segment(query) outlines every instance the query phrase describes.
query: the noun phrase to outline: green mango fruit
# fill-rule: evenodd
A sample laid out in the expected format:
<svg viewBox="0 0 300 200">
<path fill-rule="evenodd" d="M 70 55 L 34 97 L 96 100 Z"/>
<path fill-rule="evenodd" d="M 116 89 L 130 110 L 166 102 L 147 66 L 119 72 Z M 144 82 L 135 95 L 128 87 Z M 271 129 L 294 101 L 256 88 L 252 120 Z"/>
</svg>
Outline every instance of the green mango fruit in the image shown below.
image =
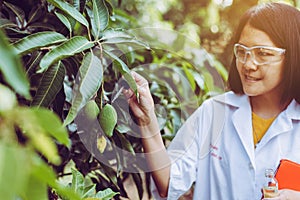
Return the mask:
<svg viewBox="0 0 300 200">
<path fill-rule="evenodd" d="M 98 119 L 97 118 L 97 117 L 99 113 L 99 109 L 95 101 L 93 100 L 89 101 L 88 101 L 84 108 L 84 113 L 86 117 L 90 120 Z"/>
<path fill-rule="evenodd" d="M 100 111 L 99 118 L 99 122 L 102 129 L 106 135 L 106 136 L 110 137 L 113 135 L 113 131 L 117 123 L 117 113 L 115 109 L 112 105 L 108 104 L 106 104 Z"/>
</svg>

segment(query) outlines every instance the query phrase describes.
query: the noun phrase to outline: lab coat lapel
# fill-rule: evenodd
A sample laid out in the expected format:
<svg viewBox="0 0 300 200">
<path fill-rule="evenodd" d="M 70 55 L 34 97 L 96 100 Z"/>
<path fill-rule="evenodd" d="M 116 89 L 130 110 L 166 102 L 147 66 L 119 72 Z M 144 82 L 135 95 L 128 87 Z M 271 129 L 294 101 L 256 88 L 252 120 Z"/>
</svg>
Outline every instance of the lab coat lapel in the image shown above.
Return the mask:
<svg viewBox="0 0 300 200">
<path fill-rule="evenodd" d="M 242 100 L 244 101 L 241 105 L 233 114 L 232 118 L 233 124 L 236 130 L 242 144 L 253 166 L 255 167 L 255 162 L 254 147 L 252 129 L 252 122 L 251 109 L 250 104 L 248 98 L 243 98 Z"/>
<path fill-rule="evenodd" d="M 254 147 L 252 129 L 252 121 L 251 108 L 248 96 L 246 95 L 237 95 L 232 92 L 229 92 L 224 95 L 219 96 L 215 98 L 218 101 L 224 102 L 225 103 L 232 107 L 233 111 L 232 120 L 234 128 L 235 128 L 239 138 L 254 168 L 255 166 L 255 162 Z"/>
<path fill-rule="evenodd" d="M 293 128 L 292 121 L 292 119 L 299 120 L 300 116 L 299 115 L 300 111 L 299 104 L 298 105 L 294 99 L 287 108 L 286 110 L 279 114 L 279 115 L 275 120 L 268 130 L 265 134 L 260 143 L 257 150 L 258 150 L 265 145 L 274 137 L 282 133 L 285 133 L 289 131 Z"/>
</svg>

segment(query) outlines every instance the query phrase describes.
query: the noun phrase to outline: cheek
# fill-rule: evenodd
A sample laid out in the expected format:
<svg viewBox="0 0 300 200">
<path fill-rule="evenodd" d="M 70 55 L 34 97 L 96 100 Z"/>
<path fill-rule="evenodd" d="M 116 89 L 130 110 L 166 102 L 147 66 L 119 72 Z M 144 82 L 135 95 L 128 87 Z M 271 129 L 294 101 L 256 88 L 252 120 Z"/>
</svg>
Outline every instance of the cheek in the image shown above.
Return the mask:
<svg viewBox="0 0 300 200">
<path fill-rule="evenodd" d="M 239 75 L 241 78 L 242 70 L 243 70 L 243 66 L 238 62 L 236 62 L 236 67 Z"/>
<path fill-rule="evenodd" d="M 275 69 L 269 70 L 265 72 L 265 77 L 266 81 L 273 85 L 275 87 L 281 85 L 281 84 L 283 81 L 284 73 L 282 68 L 279 68 Z"/>
</svg>

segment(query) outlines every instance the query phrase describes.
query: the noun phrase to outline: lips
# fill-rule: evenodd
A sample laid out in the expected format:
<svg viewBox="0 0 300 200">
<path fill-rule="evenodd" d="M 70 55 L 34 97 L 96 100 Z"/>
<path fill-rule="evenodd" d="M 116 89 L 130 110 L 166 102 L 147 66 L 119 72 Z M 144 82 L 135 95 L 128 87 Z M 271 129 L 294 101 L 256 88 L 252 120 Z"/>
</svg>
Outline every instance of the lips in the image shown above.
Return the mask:
<svg viewBox="0 0 300 200">
<path fill-rule="evenodd" d="M 245 75 L 244 75 L 245 80 L 248 81 L 258 81 L 262 79 L 254 77 L 253 76 Z"/>
</svg>

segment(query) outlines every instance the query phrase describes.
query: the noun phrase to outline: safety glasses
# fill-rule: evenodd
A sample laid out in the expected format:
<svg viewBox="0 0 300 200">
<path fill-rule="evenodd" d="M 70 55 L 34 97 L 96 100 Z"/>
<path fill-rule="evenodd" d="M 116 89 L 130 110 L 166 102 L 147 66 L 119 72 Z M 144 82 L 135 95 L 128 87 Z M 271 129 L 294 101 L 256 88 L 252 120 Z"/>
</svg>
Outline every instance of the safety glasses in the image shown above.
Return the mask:
<svg viewBox="0 0 300 200">
<path fill-rule="evenodd" d="M 276 63 L 283 60 L 283 56 L 286 50 L 281 48 L 266 46 L 259 46 L 247 47 L 238 43 L 234 45 L 234 53 L 237 60 L 242 63 L 245 64 L 247 60 L 248 54 L 249 54 L 252 61 L 255 65 L 263 65 Z"/>
</svg>

